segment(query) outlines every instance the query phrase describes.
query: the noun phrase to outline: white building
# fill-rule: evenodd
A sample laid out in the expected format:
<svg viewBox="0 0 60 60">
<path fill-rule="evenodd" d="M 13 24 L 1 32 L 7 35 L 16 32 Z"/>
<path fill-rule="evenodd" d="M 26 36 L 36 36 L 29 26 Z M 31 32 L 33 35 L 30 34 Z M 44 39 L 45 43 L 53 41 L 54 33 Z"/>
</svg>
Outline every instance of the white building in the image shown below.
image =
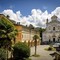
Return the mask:
<svg viewBox="0 0 60 60">
<path fill-rule="evenodd" d="M 48 18 L 47 21 L 46 25 L 46 29 L 43 33 L 42 36 L 43 42 L 59 42 L 60 40 L 60 21 L 57 20 L 57 15 L 56 17 L 55 15 L 51 17 L 51 22 L 48 22 Z"/>
</svg>

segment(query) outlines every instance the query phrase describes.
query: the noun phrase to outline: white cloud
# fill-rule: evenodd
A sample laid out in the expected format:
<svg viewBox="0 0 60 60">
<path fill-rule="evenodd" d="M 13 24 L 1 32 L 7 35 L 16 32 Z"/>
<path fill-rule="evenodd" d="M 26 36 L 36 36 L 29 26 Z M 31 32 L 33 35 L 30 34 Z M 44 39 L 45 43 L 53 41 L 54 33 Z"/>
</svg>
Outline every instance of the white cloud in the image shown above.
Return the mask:
<svg viewBox="0 0 60 60">
<path fill-rule="evenodd" d="M 53 10 L 51 14 L 54 15 L 58 16 L 59 19 L 60 17 L 60 7 L 57 7 L 54 11 Z"/>
<path fill-rule="evenodd" d="M 2 13 L 5 15 L 9 15 L 10 17 L 10 19 L 15 20 L 13 21 L 19 22 L 23 25 L 27 25 L 31 24 L 35 26 L 36 27 L 45 27 L 46 25 L 46 19 L 48 18 L 50 22 L 51 16 L 55 15 L 58 16 L 59 20 L 60 18 L 60 7 L 58 7 L 53 11 L 52 11 L 50 15 L 47 10 L 43 12 L 39 9 L 32 9 L 31 11 L 31 15 L 26 16 L 28 17 L 22 15 L 20 11 L 18 11 L 15 13 L 14 14 L 13 10 L 9 9 L 3 11 Z"/>
<path fill-rule="evenodd" d="M 21 16 L 21 14 L 18 10 L 15 14 L 13 11 L 14 10 L 6 9 L 8 10 L 4 10 L 2 13 L 6 16 L 9 15 L 11 20 L 13 20 L 17 22 L 19 21 L 19 16 Z"/>
<path fill-rule="evenodd" d="M 31 24 L 35 25 L 33 26 L 38 26 L 43 27 L 44 26 L 45 28 L 44 24 L 45 26 L 46 20 L 48 17 L 48 12 L 47 11 L 43 12 L 39 9 L 34 9 L 31 11 L 31 15 L 28 16 L 29 20 L 31 23 Z M 35 24 L 33 24 L 33 23 L 34 23 Z"/>
</svg>

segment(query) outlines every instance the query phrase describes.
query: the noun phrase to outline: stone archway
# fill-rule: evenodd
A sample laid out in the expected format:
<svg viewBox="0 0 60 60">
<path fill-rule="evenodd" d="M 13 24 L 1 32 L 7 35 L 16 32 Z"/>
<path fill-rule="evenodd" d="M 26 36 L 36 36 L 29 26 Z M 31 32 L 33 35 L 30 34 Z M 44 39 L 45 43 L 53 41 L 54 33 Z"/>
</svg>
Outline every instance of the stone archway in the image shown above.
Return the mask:
<svg viewBox="0 0 60 60">
<path fill-rule="evenodd" d="M 53 42 L 55 42 L 55 38 L 53 38 Z"/>
</svg>

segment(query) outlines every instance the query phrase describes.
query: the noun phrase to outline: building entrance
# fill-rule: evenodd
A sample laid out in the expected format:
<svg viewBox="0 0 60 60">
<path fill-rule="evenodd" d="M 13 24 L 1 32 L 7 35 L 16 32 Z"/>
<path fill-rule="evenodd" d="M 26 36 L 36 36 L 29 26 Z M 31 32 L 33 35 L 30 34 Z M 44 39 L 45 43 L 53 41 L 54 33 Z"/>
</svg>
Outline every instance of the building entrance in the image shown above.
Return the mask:
<svg viewBox="0 0 60 60">
<path fill-rule="evenodd" d="M 55 42 L 55 38 L 53 38 L 53 42 Z"/>
</svg>

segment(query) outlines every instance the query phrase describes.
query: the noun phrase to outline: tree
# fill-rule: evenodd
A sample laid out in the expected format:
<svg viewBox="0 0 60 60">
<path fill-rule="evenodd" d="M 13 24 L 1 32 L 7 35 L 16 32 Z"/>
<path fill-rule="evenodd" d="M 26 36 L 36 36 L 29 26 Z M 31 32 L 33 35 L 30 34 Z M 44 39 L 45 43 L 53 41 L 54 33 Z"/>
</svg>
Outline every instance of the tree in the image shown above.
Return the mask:
<svg viewBox="0 0 60 60">
<path fill-rule="evenodd" d="M 34 35 L 33 38 L 34 41 L 35 39 L 35 54 L 36 56 L 36 52 L 37 44 L 37 39 L 38 39 L 40 38 L 36 35 Z"/>
<path fill-rule="evenodd" d="M 43 28 L 41 28 L 39 29 L 40 33 L 41 40 L 42 42 L 42 33 L 46 30 Z"/>
<path fill-rule="evenodd" d="M 8 49 L 11 48 L 11 43 L 12 45 L 11 39 L 12 41 L 15 37 L 17 33 L 17 31 L 15 27 L 12 22 L 8 21 L 10 20 L 8 19 L 3 15 L 4 16 L 0 17 L 0 47 L 3 47 Z"/>
<path fill-rule="evenodd" d="M 0 48 L 0 60 L 6 60 L 6 50 L 2 48 Z"/>
<path fill-rule="evenodd" d="M 30 41 L 31 39 L 31 30 L 34 29 L 33 25 L 31 24 L 29 25 L 30 33 Z"/>
<path fill-rule="evenodd" d="M 0 40 L 7 40 L 10 41 L 15 38 L 15 37 L 17 33 L 17 31 L 15 27 L 12 22 L 9 21 L 6 17 L 2 17 L 0 20 Z M 5 41 L 3 41 L 3 42 L 4 42 Z"/>
</svg>

